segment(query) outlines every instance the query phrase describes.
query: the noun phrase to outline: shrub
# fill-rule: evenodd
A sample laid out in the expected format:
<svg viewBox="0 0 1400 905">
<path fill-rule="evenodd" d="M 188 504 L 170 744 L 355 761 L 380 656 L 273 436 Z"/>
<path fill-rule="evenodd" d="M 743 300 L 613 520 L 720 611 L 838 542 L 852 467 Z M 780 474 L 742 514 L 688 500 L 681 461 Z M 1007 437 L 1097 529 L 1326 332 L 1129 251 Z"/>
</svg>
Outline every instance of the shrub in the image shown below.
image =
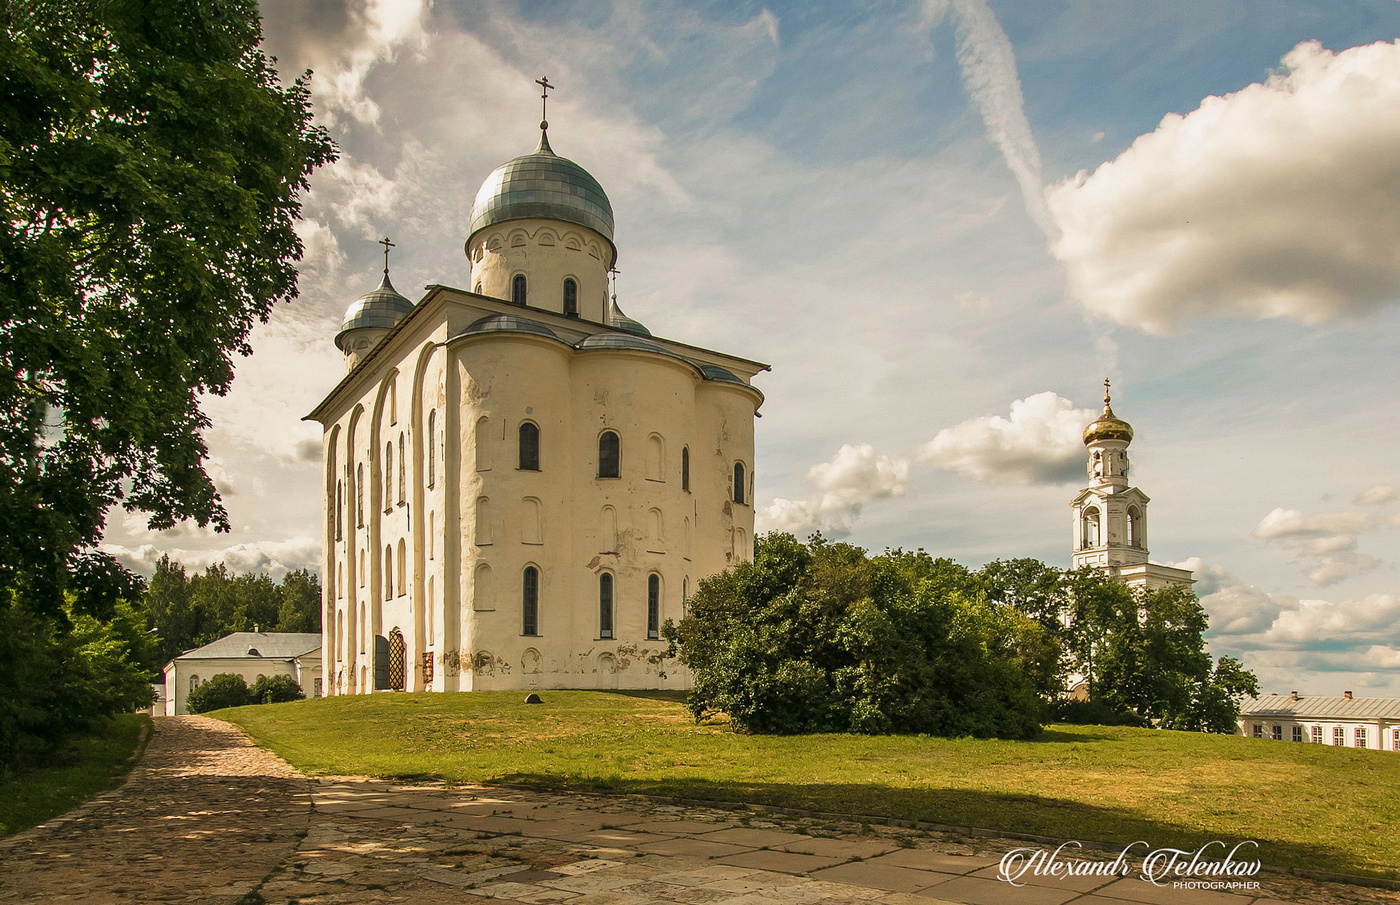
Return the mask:
<svg viewBox="0 0 1400 905">
<path fill-rule="evenodd" d="M 286 675 L 260 676 L 249 689 L 249 702 L 258 704 L 287 702 L 304 699 L 306 695 L 295 680 Z"/>
<path fill-rule="evenodd" d="M 186 699 L 186 708 L 189 713 L 198 714 L 228 707 L 240 706 L 253 703 L 245 680 L 240 676 L 232 674 L 218 674 L 191 690 Z"/>
</svg>

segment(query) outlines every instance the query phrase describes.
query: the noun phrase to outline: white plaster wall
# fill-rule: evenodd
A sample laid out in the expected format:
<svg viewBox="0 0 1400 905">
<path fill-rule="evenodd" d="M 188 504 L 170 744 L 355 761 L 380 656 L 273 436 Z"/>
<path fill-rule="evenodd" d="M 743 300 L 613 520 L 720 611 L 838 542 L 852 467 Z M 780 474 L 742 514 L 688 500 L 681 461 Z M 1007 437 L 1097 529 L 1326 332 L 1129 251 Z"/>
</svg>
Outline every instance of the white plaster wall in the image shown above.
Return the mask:
<svg viewBox="0 0 1400 905">
<path fill-rule="evenodd" d="M 471 262 L 471 290 L 498 299 L 511 300 L 513 276 L 523 273 L 527 278 L 527 305 L 563 314 L 563 280 L 571 277 L 577 281 L 579 314 L 582 319 L 604 323 L 608 294 L 607 274 L 615 256 L 611 244 L 602 235 L 584 227 L 554 221 L 525 219 L 504 222 L 474 235 L 466 251 Z"/>
</svg>

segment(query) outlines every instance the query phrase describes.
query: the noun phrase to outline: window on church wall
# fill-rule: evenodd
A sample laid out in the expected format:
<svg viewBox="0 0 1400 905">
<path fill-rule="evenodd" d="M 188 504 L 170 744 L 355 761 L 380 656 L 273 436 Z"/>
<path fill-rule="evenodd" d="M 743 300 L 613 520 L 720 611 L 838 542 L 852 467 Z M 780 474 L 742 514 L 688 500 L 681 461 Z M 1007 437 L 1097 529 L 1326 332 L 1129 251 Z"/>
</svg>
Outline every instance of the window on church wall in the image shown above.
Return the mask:
<svg viewBox="0 0 1400 905">
<path fill-rule="evenodd" d="M 682 592 L 682 617 L 685 618 L 688 614 L 688 577 L 683 579 Z"/>
<path fill-rule="evenodd" d="M 529 566 L 524 570 L 522 582 L 522 634 L 528 636 L 539 636 L 539 570 L 533 566 Z"/>
<path fill-rule="evenodd" d="M 654 640 L 659 638 L 661 590 L 661 580 L 658 574 L 650 574 L 648 580 L 647 639 Z"/>
<path fill-rule="evenodd" d="M 599 639 L 613 639 L 613 634 L 614 579 L 612 574 L 604 572 L 599 577 Z"/>
<path fill-rule="evenodd" d="M 682 448 L 681 455 L 681 489 L 686 492 L 690 492 L 690 454 L 687 446 Z"/>
<path fill-rule="evenodd" d="M 1130 507 L 1127 513 L 1127 542 L 1130 547 L 1141 547 L 1143 543 L 1141 521 L 1142 517 L 1140 508 Z"/>
<path fill-rule="evenodd" d="M 364 465 L 360 463 L 357 467 L 356 485 L 355 489 L 356 497 L 356 523 L 357 527 L 364 527 Z"/>
<path fill-rule="evenodd" d="M 386 546 L 384 552 L 384 599 L 389 599 L 393 597 L 393 551 L 391 546 Z"/>
<path fill-rule="evenodd" d="M 604 431 L 599 437 L 598 478 L 620 478 L 620 438 L 614 431 Z"/>
<path fill-rule="evenodd" d="M 647 438 L 646 461 L 646 480 L 659 481 L 664 481 L 664 444 L 662 438 L 657 434 L 652 434 Z"/>
<path fill-rule="evenodd" d="M 359 651 L 362 655 L 365 651 L 366 629 L 366 604 L 362 601 L 360 608 L 358 628 L 359 640 Z"/>
<path fill-rule="evenodd" d="M 489 422 L 487 418 L 483 416 L 477 420 L 475 427 L 475 455 L 476 461 L 475 470 L 479 472 L 491 470 L 493 446 L 491 440 Z"/>
<path fill-rule="evenodd" d="M 388 385 L 387 406 L 388 410 L 389 424 L 393 425 L 397 423 L 396 386 L 396 380 L 391 380 Z"/>
<path fill-rule="evenodd" d="M 401 432 L 398 439 L 398 491 L 397 500 L 400 505 L 405 504 L 406 494 L 406 465 L 405 444 L 405 435 Z"/>
<path fill-rule="evenodd" d="M 512 292 L 511 299 L 512 303 L 521 306 L 525 306 L 527 302 L 526 283 L 526 277 L 522 274 L 516 274 L 512 281 Z"/>
<path fill-rule="evenodd" d="M 745 467 L 742 462 L 735 462 L 733 472 L 733 502 L 743 504 L 746 502 Z"/>
<path fill-rule="evenodd" d="M 734 540 L 734 546 L 733 557 L 735 562 L 743 562 L 748 560 L 748 540 L 746 532 L 741 528 L 735 528 L 733 536 Z"/>
<path fill-rule="evenodd" d="M 604 506 L 601 511 L 600 526 L 600 552 L 609 553 L 617 553 L 618 545 L 618 538 L 616 510 L 611 506 Z"/>
<path fill-rule="evenodd" d="M 393 502 L 393 443 L 386 443 L 384 462 L 384 506 L 385 512 L 391 511 Z"/>
<path fill-rule="evenodd" d="M 527 421 L 521 423 L 518 433 L 518 464 L 519 470 L 540 471 L 540 431 L 538 426 L 531 422 Z"/>
<path fill-rule="evenodd" d="M 483 496 L 478 498 L 476 506 L 474 533 L 474 543 L 479 546 L 490 545 L 493 538 L 491 505 L 489 498 Z"/>
<path fill-rule="evenodd" d="M 342 481 L 338 481 L 336 487 L 336 494 L 334 510 L 335 538 L 338 542 L 343 539 L 343 518 L 344 496 L 344 485 Z"/>
<path fill-rule="evenodd" d="M 652 508 L 648 511 L 647 540 L 647 547 L 649 552 L 665 552 L 662 548 L 664 541 L 664 526 L 663 515 L 660 509 Z"/>
<path fill-rule="evenodd" d="M 572 317 L 578 317 L 577 284 L 575 280 L 571 278 L 565 278 L 563 286 L 563 312 L 565 316 Z"/>
<path fill-rule="evenodd" d="M 407 593 L 406 588 L 406 543 L 404 539 L 398 540 L 397 555 L 398 585 L 398 595 L 403 596 Z"/>
<path fill-rule="evenodd" d="M 473 575 L 473 608 L 478 611 L 491 611 L 495 609 L 494 602 L 494 588 L 493 575 L 490 565 L 486 563 L 479 563 L 475 568 Z"/>
<path fill-rule="evenodd" d="M 435 641 L 435 634 L 434 617 L 435 605 L 434 578 L 430 575 L 427 585 L 427 599 L 425 608 L 426 622 L 426 642 L 429 647 L 433 646 Z"/>
<path fill-rule="evenodd" d="M 526 544 L 537 545 L 543 543 L 542 532 L 542 507 L 539 500 L 531 497 L 522 499 L 521 512 L 521 541 Z"/>
<path fill-rule="evenodd" d="M 435 487 L 436 454 L 435 410 L 431 410 L 428 417 L 428 459 L 427 466 L 428 488 Z"/>
</svg>

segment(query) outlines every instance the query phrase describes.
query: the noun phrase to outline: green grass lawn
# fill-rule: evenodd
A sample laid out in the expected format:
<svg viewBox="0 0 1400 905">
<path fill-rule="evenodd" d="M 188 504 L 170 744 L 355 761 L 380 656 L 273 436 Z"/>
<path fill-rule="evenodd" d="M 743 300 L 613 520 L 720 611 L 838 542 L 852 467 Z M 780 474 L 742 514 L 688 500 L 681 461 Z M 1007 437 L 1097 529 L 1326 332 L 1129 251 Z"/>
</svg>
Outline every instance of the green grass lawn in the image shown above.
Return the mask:
<svg viewBox="0 0 1400 905">
<path fill-rule="evenodd" d="M 544 705 L 524 705 L 523 693 L 403 694 L 332 698 L 217 712 L 307 773 L 522 784 L 543 789 L 637 793 L 753 803 L 857 815 L 874 815 L 1107 843 L 1145 842 L 1192 850 L 1208 841 L 1258 840 L 1264 865 L 1392 877 L 1400 875 L 1400 756 L 1395 753 L 1141 729 L 1056 725 L 1031 742 L 830 735 L 778 737 L 734 735 L 722 720 L 695 725 L 676 694 L 544 691 Z"/>
<path fill-rule="evenodd" d="M 129 768 L 128 760 L 139 744 L 142 727 L 150 721 L 146 715 L 120 715 L 109 721 L 100 733 L 74 740 L 58 752 L 48 766 L 24 771 L 0 781 L 0 838 L 36 825 L 65 812 L 92 795 L 105 790 L 125 775 Z"/>
</svg>

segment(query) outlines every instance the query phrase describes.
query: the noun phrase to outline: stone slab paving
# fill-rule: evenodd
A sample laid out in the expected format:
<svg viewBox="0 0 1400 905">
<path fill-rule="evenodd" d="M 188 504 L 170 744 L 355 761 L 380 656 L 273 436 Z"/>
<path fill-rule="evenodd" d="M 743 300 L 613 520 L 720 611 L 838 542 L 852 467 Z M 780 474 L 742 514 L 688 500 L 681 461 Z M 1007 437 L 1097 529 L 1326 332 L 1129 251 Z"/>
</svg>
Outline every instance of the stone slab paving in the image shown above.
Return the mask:
<svg viewBox="0 0 1400 905">
<path fill-rule="evenodd" d="M 572 905 L 861 903 L 879 905 L 1274 905 L 1281 902 L 1340 905 L 1400 902 L 1400 893 L 1275 875 L 1259 875 L 1261 888 L 1246 895 L 1158 888 L 1139 880 L 1108 877 L 1036 878 L 1019 888 L 995 878 L 1002 854 L 1026 842 L 867 825 L 843 819 L 783 816 L 752 810 L 688 806 L 630 796 L 572 795 L 475 786 L 405 785 L 354 778 L 306 779 L 223 723 L 197 717 L 159 718 L 151 746 L 125 785 L 58 820 L 0 844 L 0 902 L 207 902 L 234 905 L 338 905 L 342 903 L 568 903 Z"/>
</svg>

